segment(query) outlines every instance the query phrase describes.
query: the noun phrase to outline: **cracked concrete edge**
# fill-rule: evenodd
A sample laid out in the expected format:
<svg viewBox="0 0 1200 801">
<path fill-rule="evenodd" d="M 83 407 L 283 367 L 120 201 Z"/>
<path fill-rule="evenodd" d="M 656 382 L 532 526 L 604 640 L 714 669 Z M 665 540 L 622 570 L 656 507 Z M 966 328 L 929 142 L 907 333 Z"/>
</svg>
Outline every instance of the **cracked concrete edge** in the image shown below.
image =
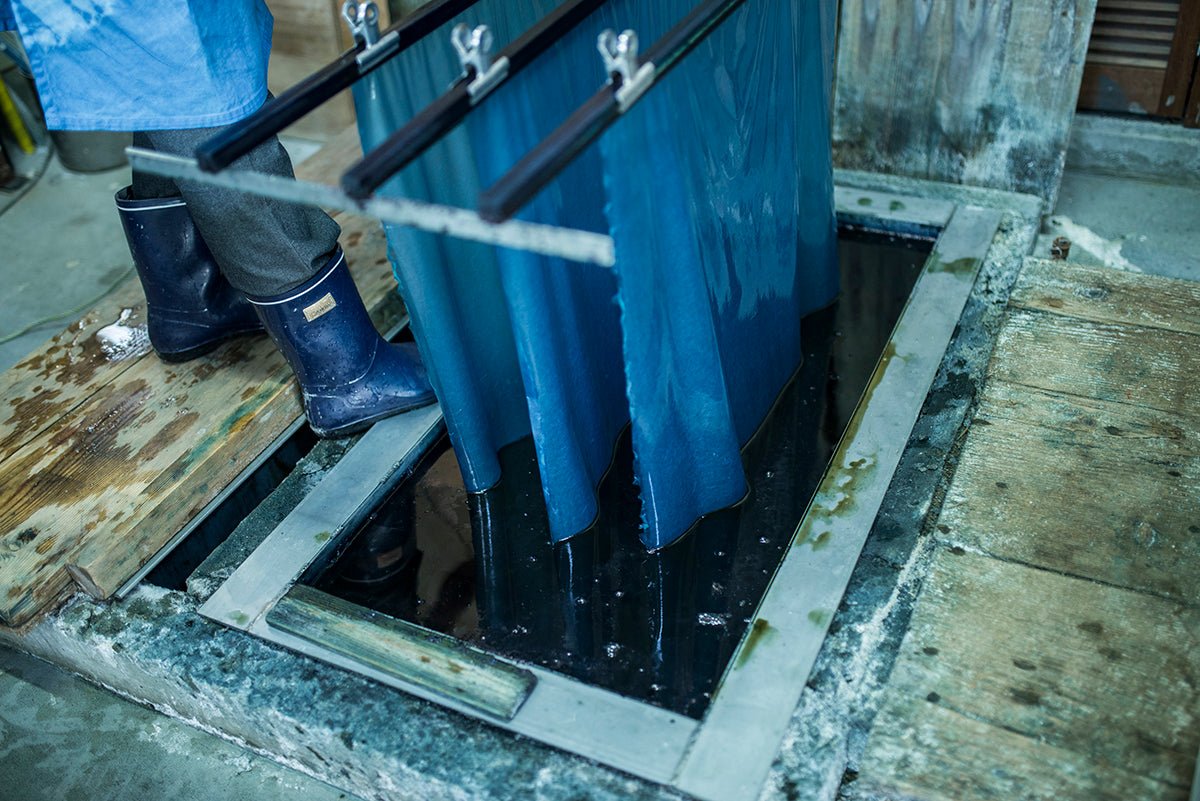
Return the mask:
<svg viewBox="0 0 1200 801">
<path fill-rule="evenodd" d="M 357 436 L 344 439 L 318 441 L 309 452 L 297 462 L 287 477 L 248 515 L 238 524 L 226 539 L 215 548 L 187 579 L 187 592 L 201 603 L 209 598 L 324 476 L 350 449 L 361 438 Z"/>
<path fill-rule="evenodd" d="M 1200 186 L 1200 129 L 1146 119 L 1133 119 L 1095 114 L 1077 114 L 1072 125 L 1067 160 L 1067 168 L 1117 176 L 1180 185 Z"/>
<path fill-rule="evenodd" d="M 834 170 L 835 185 L 859 189 L 951 201 L 957 204 L 967 204 L 1004 210 L 1020 218 L 1036 219 L 1045 213 L 1044 202 L 1036 196 L 1007 191 L 957 184 L 948 184 L 928 180 L 838 168 Z"/>
<path fill-rule="evenodd" d="M 352 674 L 322 664 L 198 617 L 195 600 L 186 593 L 143 586 L 123 601 L 104 604 L 79 596 L 58 614 L 43 621 L 22 637 L 0 632 L 0 642 L 57 665 L 126 698 L 214 734 L 362 798 L 383 801 L 431 801 L 435 799 L 599 799 L 674 799 L 677 794 L 500 730 Z"/>
<path fill-rule="evenodd" d="M 957 461 L 957 454 L 971 418 L 1015 279 L 1037 235 L 1039 207 L 1025 206 L 1028 214 L 1006 213 L 998 236 L 993 242 L 880 511 L 793 718 L 762 796 L 762 801 L 875 801 L 887 796 L 855 784 L 866 744 L 933 553 L 932 529 Z"/>
</svg>

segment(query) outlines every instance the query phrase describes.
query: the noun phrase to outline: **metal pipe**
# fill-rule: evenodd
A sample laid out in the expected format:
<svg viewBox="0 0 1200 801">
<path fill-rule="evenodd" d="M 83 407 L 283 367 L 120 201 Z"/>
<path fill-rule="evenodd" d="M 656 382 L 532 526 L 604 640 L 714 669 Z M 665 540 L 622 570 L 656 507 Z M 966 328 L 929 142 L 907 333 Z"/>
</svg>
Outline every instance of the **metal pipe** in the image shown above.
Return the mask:
<svg viewBox="0 0 1200 801">
<path fill-rule="evenodd" d="M 465 26 L 455 31 L 455 46 L 464 62 L 464 76 L 446 92 L 425 108 L 347 171 L 341 178 L 342 189 L 351 197 L 366 198 L 393 175 L 410 163 L 457 126 L 475 108 L 506 80 L 517 74 L 557 42 L 603 4 L 607 0 L 573 0 L 564 3 L 511 43 L 492 60 L 487 52 L 489 42 L 486 27 L 475 28 L 471 43 L 465 39 Z"/>
<path fill-rule="evenodd" d="M 609 32 L 601 36 L 601 49 L 613 79 L 590 99 L 480 196 L 479 215 L 488 222 L 502 222 L 509 219 L 594 141 L 718 26 L 746 0 L 705 0 L 651 47 L 643 61 L 638 62 L 636 35 L 629 31 L 617 38 Z"/>
<path fill-rule="evenodd" d="M 479 0 L 433 0 L 415 12 L 383 31 L 376 42 L 369 42 L 359 37 L 355 47 L 345 52 L 335 61 L 304 79 L 275 98 L 267 101 L 258 111 L 239 122 L 229 126 L 198 148 L 195 155 L 200 168 L 207 172 L 216 172 L 225 168 L 252 149 L 319 106 L 363 77 L 474 5 Z"/>
</svg>

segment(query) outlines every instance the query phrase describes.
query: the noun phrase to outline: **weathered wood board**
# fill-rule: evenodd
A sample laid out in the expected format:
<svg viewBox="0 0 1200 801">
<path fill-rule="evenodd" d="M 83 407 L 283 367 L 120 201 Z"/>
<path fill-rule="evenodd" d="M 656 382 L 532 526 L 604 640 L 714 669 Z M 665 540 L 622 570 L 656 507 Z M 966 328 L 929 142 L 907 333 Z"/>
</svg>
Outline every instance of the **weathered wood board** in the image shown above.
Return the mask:
<svg viewBox="0 0 1200 801">
<path fill-rule="evenodd" d="M 846 0 L 842 5 L 838 52 L 834 124 L 835 163 L 842 167 L 1024 192 L 1044 198 L 1052 209 L 1059 184 L 1097 0 L 980 0 L 973 2 Z"/>
<path fill-rule="evenodd" d="M 87 591 L 105 598 L 115 591 L 302 414 L 302 409 L 287 364 L 265 336 L 232 341 L 207 357 L 179 365 L 164 364 L 153 355 L 110 362 L 94 341 L 95 330 L 116 320 L 123 307 L 142 313 L 140 291 L 135 280 L 0 378 L 0 603 L 0 621 L 20 626 L 73 592 L 72 573 Z M 398 307 L 381 228 L 375 220 L 342 216 L 342 240 L 364 300 L 380 325 L 394 320 Z M 331 182 L 358 152 L 356 132 L 348 130 L 299 167 L 299 175 Z"/>
<path fill-rule="evenodd" d="M 981 402 L 938 523 L 945 540 L 1001 557 L 1192 603 L 1200 602 L 1200 417 L 1186 418 L 1131 404 L 1092 400 L 994 382 Z"/>
<path fill-rule="evenodd" d="M 981 397 L 935 529 L 938 549 L 868 743 L 856 791 L 871 799 L 1187 799 L 1200 741 L 1200 471 L 1200 407 L 1194 393 L 1200 349 L 1196 284 L 1061 263 L 1029 260 L 1017 283 Z"/>
<path fill-rule="evenodd" d="M 1107 268 L 1072 264 L 1067 267 L 1061 262 L 1039 259 L 1027 259 L 1011 295 L 1010 304 L 1020 308 L 1043 311 L 1095 322 L 1132 325 L 1200 335 L 1200 283 L 1120 271 Z"/>
<path fill-rule="evenodd" d="M 1200 610 L 1150 596 L 972 554 L 941 551 L 928 578 L 888 689 L 888 699 L 871 735 L 859 781 L 892 798 L 931 800 L 1116 801 L 1186 798 L 1200 737 L 1200 695 L 1195 690 L 1200 661 Z"/>
</svg>

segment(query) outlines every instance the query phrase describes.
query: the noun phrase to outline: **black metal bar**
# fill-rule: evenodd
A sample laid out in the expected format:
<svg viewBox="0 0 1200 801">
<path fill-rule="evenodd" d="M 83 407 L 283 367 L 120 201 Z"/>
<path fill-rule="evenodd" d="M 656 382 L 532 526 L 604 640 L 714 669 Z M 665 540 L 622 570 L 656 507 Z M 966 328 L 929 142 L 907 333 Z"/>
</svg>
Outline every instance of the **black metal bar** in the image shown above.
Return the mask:
<svg viewBox="0 0 1200 801">
<path fill-rule="evenodd" d="M 366 48 L 360 43 L 333 62 L 264 104 L 258 111 L 239 122 L 229 126 L 198 148 L 195 155 L 200 168 L 211 173 L 225 168 L 255 147 L 330 99 L 393 57 L 411 46 L 478 2 L 478 0 L 433 0 L 379 34 L 381 41 L 395 32 L 398 37 L 397 46 L 383 58 L 358 61 Z"/>
<path fill-rule="evenodd" d="M 509 219 L 527 203 L 635 103 L 636 99 L 623 109 L 617 97 L 621 82 L 614 80 L 599 91 L 490 187 L 480 193 L 479 214 L 486 221 L 498 223 Z M 695 8 L 647 51 L 641 62 L 653 64 L 655 69 L 649 84 L 651 88 L 746 0 L 707 0 Z"/>
<path fill-rule="evenodd" d="M 473 96 L 469 88 L 474 75 L 465 76 L 347 171 L 341 178 L 341 187 L 351 197 L 363 199 L 452 130 L 501 83 L 520 72 L 603 4 L 607 0 L 573 0 L 562 4 L 496 55 L 494 63 L 507 59 L 507 71 L 501 79 L 487 87 L 486 91 Z"/>
</svg>

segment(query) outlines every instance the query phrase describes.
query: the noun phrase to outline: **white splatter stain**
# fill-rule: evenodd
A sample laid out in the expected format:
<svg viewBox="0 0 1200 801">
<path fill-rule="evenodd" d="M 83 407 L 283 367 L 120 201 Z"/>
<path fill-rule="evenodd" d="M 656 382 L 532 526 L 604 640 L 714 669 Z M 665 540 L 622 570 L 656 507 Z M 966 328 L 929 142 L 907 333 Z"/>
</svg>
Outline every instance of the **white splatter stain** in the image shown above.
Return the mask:
<svg viewBox="0 0 1200 801">
<path fill-rule="evenodd" d="M 109 361 L 121 361 L 142 356 L 150 352 L 151 347 L 146 324 L 129 325 L 128 321 L 132 315 L 132 309 L 123 309 L 117 321 L 98 330 L 95 337 Z"/>
</svg>

